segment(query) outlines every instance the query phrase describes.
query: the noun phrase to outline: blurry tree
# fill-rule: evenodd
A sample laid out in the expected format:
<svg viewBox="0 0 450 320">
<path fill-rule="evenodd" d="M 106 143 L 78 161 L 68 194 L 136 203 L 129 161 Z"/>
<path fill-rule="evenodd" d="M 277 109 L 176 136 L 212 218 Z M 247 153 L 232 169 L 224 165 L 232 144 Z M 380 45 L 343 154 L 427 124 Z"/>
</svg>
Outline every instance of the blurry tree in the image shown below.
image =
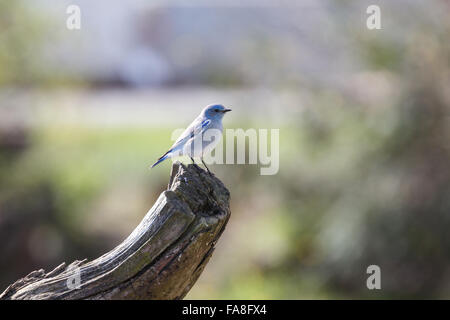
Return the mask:
<svg viewBox="0 0 450 320">
<path fill-rule="evenodd" d="M 26 1 L 16 1 L 0 0 L 0 85 L 10 84 L 19 85 L 29 84 L 31 81 L 35 80 L 39 73 L 45 66 L 41 66 L 39 57 L 42 53 L 43 40 L 50 34 L 44 31 L 47 31 L 48 23 L 43 17 L 35 12 Z"/>
<path fill-rule="evenodd" d="M 407 48 L 401 70 L 401 77 L 406 80 L 405 87 L 400 100 L 394 107 L 387 110 L 388 117 L 394 119 L 392 131 L 383 139 L 383 143 L 366 158 L 365 171 L 367 175 L 361 186 L 367 192 L 366 196 L 375 191 L 380 197 L 372 196 L 361 209 L 360 229 L 364 230 L 361 238 L 355 239 L 357 248 L 353 254 L 349 253 L 350 259 L 337 262 L 328 261 L 328 266 L 335 289 L 343 290 L 355 297 L 370 297 L 374 295 L 364 288 L 365 268 L 372 263 L 381 266 L 382 282 L 382 289 L 379 295 L 388 298 L 450 298 L 450 239 L 448 235 L 450 224 L 450 135 L 450 97 L 447 92 L 450 87 L 450 52 L 448 44 L 448 29 L 445 33 L 418 34 L 413 37 Z M 388 193 L 382 189 L 387 185 L 392 185 Z"/>
<path fill-rule="evenodd" d="M 293 245 L 291 254 L 286 256 L 281 269 L 275 269 L 269 273 L 282 271 L 297 279 L 318 277 L 323 280 L 320 287 L 331 296 L 360 298 L 450 298 L 450 239 L 448 235 L 450 224 L 450 97 L 448 93 L 450 86 L 450 48 L 448 44 L 448 27 L 441 31 L 435 30 L 414 34 L 405 47 L 389 48 L 389 52 L 405 52 L 400 63 L 396 54 L 390 56 L 396 61 L 390 61 L 385 50 L 378 50 L 367 56 L 367 64 L 376 70 L 384 68 L 402 80 L 396 90 L 400 91 L 399 99 L 386 106 L 377 106 L 377 110 L 360 110 L 349 108 L 340 112 L 339 126 L 328 109 L 326 118 L 316 118 L 307 113 L 303 116 L 304 128 L 299 135 L 303 137 L 305 153 L 323 163 L 325 156 L 338 160 L 326 168 L 329 172 L 316 175 L 312 180 L 301 169 L 298 175 L 299 182 L 286 175 L 284 195 L 294 230 L 291 235 Z M 337 173 L 340 163 L 338 155 L 340 138 L 347 131 L 357 143 L 351 146 L 356 154 L 344 172 Z M 380 291 L 369 291 L 366 287 L 367 267 L 373 264 L 381 266 L 382 287 Z M 308 168 L 313 170 L 317 163 Z"/>
</svg>

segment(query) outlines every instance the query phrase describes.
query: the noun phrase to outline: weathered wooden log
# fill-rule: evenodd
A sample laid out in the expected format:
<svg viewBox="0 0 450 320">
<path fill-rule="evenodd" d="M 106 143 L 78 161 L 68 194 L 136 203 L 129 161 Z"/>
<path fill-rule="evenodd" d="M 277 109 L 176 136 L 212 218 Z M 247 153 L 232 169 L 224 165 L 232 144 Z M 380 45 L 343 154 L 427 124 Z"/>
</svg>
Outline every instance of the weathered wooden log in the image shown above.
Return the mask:
<svg viewBox="0 0 450 320">
<path fill-rule="evenodd" d="M 0 299 L 180 299 L 185 296 L 197 280 L 210 258 L 216 243 L 223 231 L 230 216 L 229 201 L 230 193 L 220 180 L 195 165 L 184 165 L 176 161 L 173 165 L 168 189 L 161 194 L 156 202 L 133 232 L 119 245 L 111 251 L 92 261 L 76 261 L 67 266 L 64 262 L 52 271 L 47 273 L 42 269 L 33 272 L 11 285 L 0 295 Z"/>
</svg>

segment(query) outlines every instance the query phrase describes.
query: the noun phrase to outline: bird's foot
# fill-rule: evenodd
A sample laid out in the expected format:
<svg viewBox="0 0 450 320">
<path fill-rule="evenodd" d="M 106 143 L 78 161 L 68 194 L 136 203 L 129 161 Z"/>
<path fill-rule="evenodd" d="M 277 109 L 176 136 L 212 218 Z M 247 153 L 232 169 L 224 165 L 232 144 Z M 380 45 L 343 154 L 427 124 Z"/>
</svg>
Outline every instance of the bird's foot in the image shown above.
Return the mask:
<svg viewBox="0 0 450 320">
<path fill-rule="evenodd" d="M 213 175 L 209 169 L 206 165 L 204 161 L 203 162 L 203 158 L 201 158 L 201 160 L 209 175 L 212 176 L 213 176 Z"/>
</svg>

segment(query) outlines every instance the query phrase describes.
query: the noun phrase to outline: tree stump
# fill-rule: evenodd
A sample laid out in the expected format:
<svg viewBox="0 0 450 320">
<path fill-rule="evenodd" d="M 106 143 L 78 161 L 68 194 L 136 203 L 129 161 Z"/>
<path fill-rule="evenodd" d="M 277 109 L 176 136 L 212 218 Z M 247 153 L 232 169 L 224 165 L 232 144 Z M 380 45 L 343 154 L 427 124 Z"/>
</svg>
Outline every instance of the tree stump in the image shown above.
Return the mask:
<svg viewBox="0 0 450 320">
<path fill-rule="evenodd" d="M 68 266 L 64 263 L 47 273 L 42 269 L 34 271 L 11 285 L 0 295 L 0 299 L 167 299 L 182 299 L 188 292 L 197 280 L 210 258 L 217 242 L 225 227 L 230 216 L 229 201 L 230 193 L 219 179 L 195 165 L 184 165 L 176 161 L 173 165 L 168 189 L 161 194 L 156 202 L 133 232 L 120 244 L 109 252 L 92 261 L 74 261 Z"/>
</svg>

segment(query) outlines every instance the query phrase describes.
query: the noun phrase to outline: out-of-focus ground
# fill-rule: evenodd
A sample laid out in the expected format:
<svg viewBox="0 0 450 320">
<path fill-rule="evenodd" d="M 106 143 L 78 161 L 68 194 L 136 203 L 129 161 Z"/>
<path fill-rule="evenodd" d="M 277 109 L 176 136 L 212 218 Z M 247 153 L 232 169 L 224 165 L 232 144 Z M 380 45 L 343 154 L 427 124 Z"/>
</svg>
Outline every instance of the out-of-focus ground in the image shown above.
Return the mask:
<svg viewBox="0 0 450 320">
<path fill-rule="evenodd" d="M 222 179 L 231 192 L 232 217 L 206 269 L 187 297 L 193 299 L 406 298 L 450 298 L 450 92 L 449 2 L 445 1 L 378 1 L 382 14 L 382 30 L 367 30 L 366 23 L 368 1 L 312 1 L 247 3 L 202 2 L 92 1 L 76 1 L 82 12 L 82 30 L 66 30 L 66 8 L 72 1 L 0 1 L 0 290 L 38 267 L 49 270 L 63 261 L 96 257 L 116 246 L 131 232 L 167 185 L 171 162 L 165 162 L 150 171 L 147 167 L 169 147 L 173 130 L 185 127 L 207 103 L 221 103 L 234 109 L 224 119 L 225 128 L 280 129 L 280 172 L 271 176 L 260 176 L 260 165 L 210 165 L 213 172 Z M 366 268 L 375 263 L 382 271 L 382 290 L 368 290 Z"/>
</svg>

